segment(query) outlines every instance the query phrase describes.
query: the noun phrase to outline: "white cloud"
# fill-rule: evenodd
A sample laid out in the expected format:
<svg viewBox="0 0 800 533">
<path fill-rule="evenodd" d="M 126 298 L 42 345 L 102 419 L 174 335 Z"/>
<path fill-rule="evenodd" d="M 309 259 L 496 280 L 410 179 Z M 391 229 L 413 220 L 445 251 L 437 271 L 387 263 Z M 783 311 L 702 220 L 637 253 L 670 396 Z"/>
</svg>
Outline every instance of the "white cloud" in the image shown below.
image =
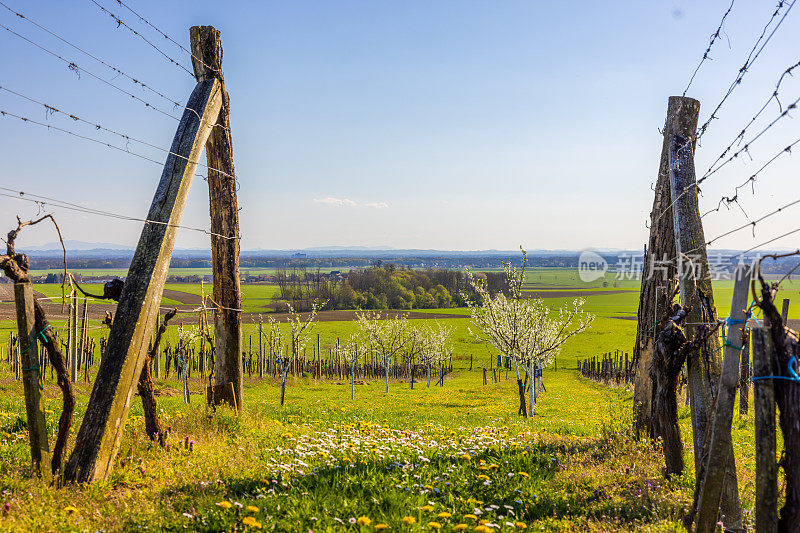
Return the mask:
<svg viewBox="0 0 800 533">
<path fill-rule="evenodd" d="M 346 198 L 327 197 L 323 198 L 314 198 L 312 202 L 323 204 L 344 207 L 355 207 L 360 205 L 364 207 L 379 209 L 388 208 L 388 204 L 384 202 L 371 202 L 360 204 L 352 200 Z"/>
<path fill-rule="evenodd" d="M 344 206 L 357 206 L 356 202 L 346 198 L 325 197 L 321 199 L 314 199 L 313 202 L 331 205 Z"/>
</svg>

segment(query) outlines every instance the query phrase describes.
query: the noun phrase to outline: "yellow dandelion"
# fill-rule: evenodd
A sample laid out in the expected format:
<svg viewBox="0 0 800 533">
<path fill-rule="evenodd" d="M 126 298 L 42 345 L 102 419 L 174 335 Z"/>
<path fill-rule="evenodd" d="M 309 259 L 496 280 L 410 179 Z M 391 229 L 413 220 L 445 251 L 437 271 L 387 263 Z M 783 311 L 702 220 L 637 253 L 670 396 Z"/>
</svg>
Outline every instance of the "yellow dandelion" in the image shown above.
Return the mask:
<svg viewBox="0 0 800 533">
<path fill-rule="evenodd" d="M 516 522 L 515 525 L 516 528 L 521 529 L 526 529 L 527 527 L 527 525 L 525 523 L 521 522 Z"/>
<path fill-rule="evenodd" d="M 429 485 L 428 486 L 427 484 L 423 486 L 428 490 L 433 490 L 433 486 Z"/>
<path fill-rule="evenodd" d="M 421 510 L 428 512 L 430 512 L 434 510 L 433 506 L 429 505 L 426 505 L 421 507 Z"/>
<path fill-rule="evenodd" d="M 76 507 L 72 506 L 66 506 L 63 510 L 65 513 L 70 514 L 75 514 L 79 512 L 79 511 Z"/>
<path fill-rule="evenodd" d="M 490 479 L 488 475 L 482 474 L 477 477 L 478 480 L 488 480 Z"/>
<path fill-rule="evenodd" d="M 448 512 L 444 511 L 439 513 L 438 513 L 437 517 L 440 518 L 448 518 L 452 517 L 452 514 Z"/>
<path fill-rule="evenodd" d="M 224 500 L 222 501 L 217 503 L 216 505 L 224 509 L 230 509 L 232 506 L 233 505 L 229 502 Z"/>
<path fill-rule="evenodd" d="M 262 523 L 260 522 L 255 522 L 252 526 L 253 528 L 258 529 L 262 529 Z"/>
<path fill-rule="evenodd" d="M 525 478 L 529 478 L 530 476 L 529 474 L 523 471 L 521 471 L 516 474 Z"/>
<path fill-rule="evenodd" d="M 374 528 L 376 531 L 380 531 L 384 530 L 389 529 L 389 526 L 386 524 L 381 523 L 375 525 Z"/>
<path fill-rule="evenodd" d="M 248 505 L 245 510 L 255 513 L 259 512 L 259 508 L 255 506 L 251 505 Z"/>
<path fill-rule="evenodd" d="M 468 527 L 468 525 L 463 523 L 456 524 L 453 529 L 455 530 L 453 531 L 463 531 L 467 529 Z"/>
<path fill-rule="evenodd" d="M 433 529 L 439 529 L 443 526 L 438 522 L 432 521 L 427 524 L 427 526 Z"/>
<path fill-rule="evenodd" d="M 412 516 L 406 516 L 402 518 L 402 520 L 403 522 L 408 525 L 414 524 L 416 522 L 416 518 Z"/>
<path fill-rule="evenodd" d="M 472 457 L 468 454 L 464 454 L 460 456 L 460 458 L 468 461 L 472 459 Z"/>
<path fill-rule="evenodd" d="M 478 518 L 476 515 L 472 514 L 466 514 L 465 516 L 464 514 L 464 519 L 476 520 L 477 522 Z"/>
<path fill-rule="evenodd" d="M 361 526 L 367 526 L 371 524 L 371 519 L 365 516 L 362 516 L 357 519 L 357 523 Z"/>
<path fill-rule="evenodd" d="M 480 525 L 475 528 L 476 533 L 477 532 L 482 533 L 487 533 L 491 532 L 491 529 L 485 525 Z"/>
<path fill-rule="evenodd" d="M 248 516 L 243 519 L 242 523 L 247 526 L 252 526 L 256 523 L 256 519 L 252 516 Z"/>
</svg>

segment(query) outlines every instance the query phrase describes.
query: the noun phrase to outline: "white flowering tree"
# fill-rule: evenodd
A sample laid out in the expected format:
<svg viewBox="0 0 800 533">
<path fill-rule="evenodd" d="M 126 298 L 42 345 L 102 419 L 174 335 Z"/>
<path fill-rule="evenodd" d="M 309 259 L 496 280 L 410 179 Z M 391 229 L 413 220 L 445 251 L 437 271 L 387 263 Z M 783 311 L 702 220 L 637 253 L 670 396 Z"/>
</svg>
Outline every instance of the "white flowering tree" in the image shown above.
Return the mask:
<svg viewBox="0 0 800 533">
<path fill-rule="evenodd" d="M 400 354 L 406 346 L 408 341 L 408 324 L 407 315 L 382 320 L 378 312 L 360 311 L 355 314 L 363 335 L 370 350 L 381 358 L 385 368 L 385 392 L 389 393 L 389 371 L 392 360 Z"/>
<path fill-rule="evenodd" d="M 414 378 L 413 375 L 413 366 L 417 358 L 424 359 L 425 355 L 428 351 L 430 342 L 430 338 L 426 329 L 408 327 L 407 332 L 406 346 L 403 353 L 406 365 L 409 389 L 413 389 Z"/>
<path fill-rule="evenodd" d="M 536 371 L 551 363 L 561 350 L 567 340 L 589 328 L 595 316 L 582 311 L 583 299 L 575 299 L 570 306 L 563 307 L 556 313 L 552 312 L 541 299 L 526 299 L 522 293 L 527 257 L 525 250 L 521 249 L 523 256 L 522 266 L 518 270 L 509 263 L 504 263 L 508 296 L 502 292 L 490 295 L 484 279 L 475 277 L 467 270 L 468 279 L 478 296 L 476 302 L 465 296 L 472 315 L 472 322 L 482 330 L 488 341 L 503 354 L 511 358 L 514 363 L 520 402 L 520 413 L 524 416 L 530 416 L 530 410 L 526 408 L 525 386 L 520 373 L 520 366 L 526 371 L 530 382 L 529 405 L 534 405 L 536 394 Z"/>
<path fill-rule="evenodd" d="M 351 400 L 354 400 L 354 378 L 356 365 L 360 357 L 365 351 L 363 339 L 360 334 L 353 334 L 345 342 L 337 344 L 336 349 L 336 354 L 350 367 L 351 381 Z"/>
<path fill-rule="evenodd" d="M 287 320 L 289 324 L 288 339 L 277 321 L 269 316 L 269 326 L 266 333 L 262 333 L 269 347 L 271 356 L 280 370 L 280 406 L 284 405 L 286 380 L 290 368 L 294 360 L 306 344 L 309 335 L 315 324 L 315 320 L 318 309 L 325 304 L 314 302 L 305 320 L 289 304 L 289 315 Z M 288 343 L 290 347 L 290 353 L 285 355 L 285 347 Z"/>
<path fill-rule="evenodd" d="M 423 354 L 423 360 L 426 365 L 428 370 L 427 381 L 427 387 L 430 387 L 431 373 L 431 367 L 437 365 L 443 370 L 444 365 L 447 361 L 452 350 L 450 339 L 453 332 L 454 328 L 442 324 L 436 321 L 436 326 L 427 328 L 426 335 L 428 340 L 426 348 Z M 445 384 L 442 378 L 442 386 Z"/>
</svg>

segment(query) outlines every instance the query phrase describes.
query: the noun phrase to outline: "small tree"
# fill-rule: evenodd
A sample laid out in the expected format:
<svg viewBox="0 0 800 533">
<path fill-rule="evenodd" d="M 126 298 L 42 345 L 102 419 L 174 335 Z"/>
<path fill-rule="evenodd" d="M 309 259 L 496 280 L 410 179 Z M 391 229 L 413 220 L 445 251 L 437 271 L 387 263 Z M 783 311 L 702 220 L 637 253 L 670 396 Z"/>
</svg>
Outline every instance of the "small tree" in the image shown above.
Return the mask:
<svg viewBox="0 0 800 533">
<path fill-rule="evenodd" d="M 289 316 L 287 320 L 289 324 L 289 339 L 285 338 L 284 333 L 279 323 L 269 316 L 269 328 L 264 336 L 276 365 L 280 370 L 280 406 L 284 405 L 286 380 L 291 364 L 305 345 L 309 334 L 314 327 L 317 311 L 322 304 L 314 302 L 305 321 L 301 317 L 289 304 Z M 291 350 L 290 354 L 284 354 L 287 340 Z"/>
<path fill-rule="evenodd" d="M 354 400 L 354 384 L 355 368 L 360 356 L 365 350 L 363 340 L 359 334 L 353 334 L 346 342 L 337 344 L 336 349 L 336 353 L 341 359 L 343 361 L 349 365 L 351 377 L 351 400 Z"/>
<path fill-rule="evenodd" d="M 423 353 L 423 360 L 427 367 L 428 372 L 427 381 L 427 386 L 430 387 L 431 369 L 432 365 L 439 365 L 441 371 L 444 364 L 447 360 L 451 351 L 450 338 L 454 328 L 442 324 L 436 321 L 436 327 L 427 328 L 426 335 L 428 340 L 425 351 Z M 442 387 L 444 383 L 442 378 Z"/>
<path fill-rule="evenodd" d="M 417 357 L 424 358 L 425 353 L 429 351 L 430 337 L 425 329 L 413 328 L 409 328 L 407 332 L 406 350 L 404 354 L 407 370 L 409 389 L 413 389 L 414 378 L 413 373 L 413 365 Z"/>
<path fill-rule="evenodd" d="M 522 293 L 527 259 L 526 251 L 521 248 L 523 256 L 521 269 L 517 269 L 509 263 L 504 263 L 506 284 L 509 297 L 502 292 L 490 295 L 485 279 L 476 277 L 467 269 L 468 280 L 478 296 L 478 301 L 472 301 L 466 293 L 464 297 L 471 312 L 473 323 L 483 331 L 491 344 L 503 354 L 511 358 L 514 364 L 520 402 L 520 414 L 527 417 L 531 414 L 525 404 L 525 388 L 520 372 L 520 365 L 525 369 L 531 382 L 530 405 L 534 404 L 536 370 L 550 363 L 560 351 L 564 343 L 571 337 L 589 328 L 594 316 L 582 311 L 583 300 L 575 299 L 570 307 L 561 308 L 556 317 L 541 299 L 525 299 Z"/>
<path fill-rule="evenodd" d="M 365 339 L 371 351 L 376 354 L 382 359 L 385 369 L 385 392 L 389 393 L 389 371 L 392 360 L 403 350 L 408 341 L 408 325 L 407 314 L 394 318 L 381 320 L 379 312 L 364 311 L 355 313 L 359 324 L 365 335 Z"/>
</svg>

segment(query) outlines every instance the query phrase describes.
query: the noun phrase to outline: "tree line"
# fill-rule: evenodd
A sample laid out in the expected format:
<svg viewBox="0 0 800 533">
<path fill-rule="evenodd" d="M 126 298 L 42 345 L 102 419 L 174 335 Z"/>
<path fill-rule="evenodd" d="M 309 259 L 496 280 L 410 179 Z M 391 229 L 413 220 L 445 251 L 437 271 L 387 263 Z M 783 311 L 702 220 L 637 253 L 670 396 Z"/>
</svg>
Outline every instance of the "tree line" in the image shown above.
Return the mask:
<svg viewBox="0 0 800 533">
<path fill-rule="evenodd" d="M 326 302 L 322 308 L 328 310 L 351 309 L 377 310 L 386 309 L 400 309 L 404 310 L 464 307 L 470 299 L 480 299 L 464 271 L 444 269 L 417 270 L 400 267 L 392 263 L 384 264 L 377 262 L 374 266 L 362 271 L 352 271 L 342 275 L 308 271 L 301 267 L 290 271 L 283 269 L 276 273 L 276 282 L 279 288 L 279 297 L 284 303 L 277 308 L 290 305 L 295 309 L 309 310 L 314 302 Z M 507 291 L 504 272 L 478 272 L 473 275 L 485 280 L 488 289 L 493 293 Z"/>
</svg>

